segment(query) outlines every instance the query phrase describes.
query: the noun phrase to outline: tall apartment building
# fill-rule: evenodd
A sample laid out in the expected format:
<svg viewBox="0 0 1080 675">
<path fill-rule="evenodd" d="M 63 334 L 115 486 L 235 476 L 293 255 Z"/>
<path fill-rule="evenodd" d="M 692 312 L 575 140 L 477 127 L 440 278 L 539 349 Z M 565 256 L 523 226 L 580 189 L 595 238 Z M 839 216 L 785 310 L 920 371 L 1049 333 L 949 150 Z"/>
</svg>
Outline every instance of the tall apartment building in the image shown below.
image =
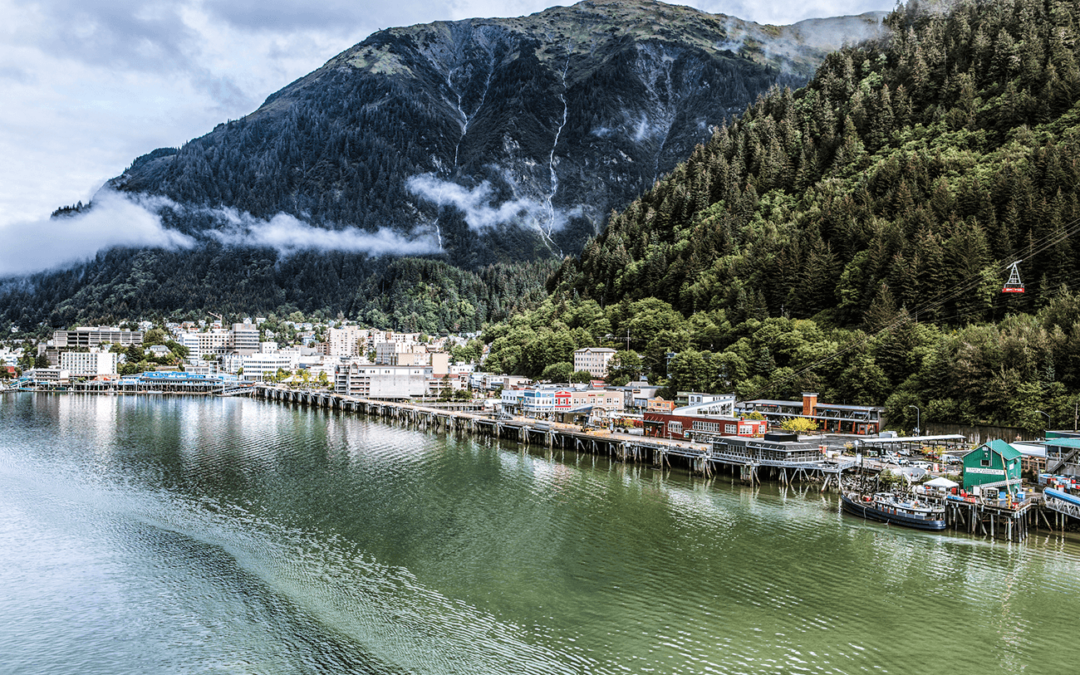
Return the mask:
<svg viewBox="0 0 1080 675">
<path fill-rule="evenodd" d="M 128 331 L 113 327 L 80 327 L 71 331 L 58 330 L 54 332 L 53 340 L 55 348 L 62 349 L 68 349 L 87 348 L 118 343 L 125 347 L 134 344 L 142 344 L 144 335 L 142 331 Z"/>
<path fill-rule="evenodd" d="M 609 348 L 582 348 L 574 351 L 574 371 L 588 371 L 593 378 L 606 378 L 608 374 L 608 364 L 615 354 L 617 350 Z"/>
<path fill-rule="evenodd" d="M 369 331 L 352 325 L 341 328 L 332 328 L 328 330 L 326 341 L 326 354 L 330 356 L 341 356 L 348 357 L 361 355 L 361 341 L 366 342 Z"/>
<path fill-rule="evenodd" d="M 119 355 L 106 351 L 94 351 L 90 352 L 64 352 L 60 354 L 60 369 L 68 371 L 72 377 L 94 377 L 116 375 Z"/>
</svg>

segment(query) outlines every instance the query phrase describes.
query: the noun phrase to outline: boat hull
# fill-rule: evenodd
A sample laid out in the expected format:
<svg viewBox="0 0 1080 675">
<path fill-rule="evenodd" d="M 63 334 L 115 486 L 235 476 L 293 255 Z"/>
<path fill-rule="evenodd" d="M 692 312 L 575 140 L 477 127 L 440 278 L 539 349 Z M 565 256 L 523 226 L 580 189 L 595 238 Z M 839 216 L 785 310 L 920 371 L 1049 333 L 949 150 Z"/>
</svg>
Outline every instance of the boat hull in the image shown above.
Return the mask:
<svg viewBox="0 0 1080 675">
<path fill-rule="evenodd" d="M 842 495 L 841 500 L 842 508 L 846 513 L 859 517 L 889 524 L 894 524 L 916 529 L 934 531 L 940 531 L 946 529 L 946 524 L 944 518 L 937 520 L 916 518 L 900 513 L 886 512 L 873 502 L 859 502 Z"/>
</svg>

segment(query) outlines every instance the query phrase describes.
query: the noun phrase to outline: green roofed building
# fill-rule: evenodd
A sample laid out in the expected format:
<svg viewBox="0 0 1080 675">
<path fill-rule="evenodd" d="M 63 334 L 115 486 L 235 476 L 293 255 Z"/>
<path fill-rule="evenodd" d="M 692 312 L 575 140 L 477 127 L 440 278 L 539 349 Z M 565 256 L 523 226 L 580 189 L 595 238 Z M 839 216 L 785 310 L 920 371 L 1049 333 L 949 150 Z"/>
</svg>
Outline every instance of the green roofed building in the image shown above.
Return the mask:
<svg viewBox="0 0 1080 675">
<path fill-rule="evenodd" d="M 1003 440 L 993 440 L 963 456 L 963 486 L 965 490 L 972 491 L 974 487 L 1006 489 L 1011 492 L 1017 491 L 1021 483 L 1021 461 L 1022 453 Z"/>
</svg>

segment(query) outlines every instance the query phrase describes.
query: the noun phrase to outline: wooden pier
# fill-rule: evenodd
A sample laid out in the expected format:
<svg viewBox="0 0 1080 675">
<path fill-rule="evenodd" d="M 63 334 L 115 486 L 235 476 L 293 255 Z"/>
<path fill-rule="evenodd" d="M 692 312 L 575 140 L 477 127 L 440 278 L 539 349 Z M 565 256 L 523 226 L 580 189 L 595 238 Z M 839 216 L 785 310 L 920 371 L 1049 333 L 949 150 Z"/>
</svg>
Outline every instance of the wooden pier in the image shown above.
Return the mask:
<svg viewBox="0 0 1080 675">
<path fill-rule="evenodd" d="M 1046 518 L 1045 512 L 1040 507 L 1040 499 L 1028 499 L 1011 506 L 1004 506 L 996 503 L 979 500 L 965 500 L 948 499 L 944 501 L 946 512 L 946 527 L 950 529 L 1019 543 L 1027 538 L 1031 530 L 1039 525 L 1038 519 L 1041 515 L 1049 529 L 1054 529 Z"/>
<path fill-rule="evenodd" d="M 726 473 L 754 485 L 769 477 L 787 485 L 799 481 L 821 482 L 822 491 L 830 487 L 839 489 L 841 472 L 854 466 L 854 461 L 822 460 L 818 462 L 791 463 L 749 460 L 716 452 L 710 443 L 681 441 L 603 431 L 586 431 L 577 426 L 517 417 L 497 417 L 474 412 L 438 409 L 407 402 L 367 399 L 323 391 L 297 390 L 258 384 L 253 394 L 259 398 L 376 416 L 412 425 L 423 430 L 452 433 L 458 432 L 515 441 L 527 446 L 536 446 L 609 456 L 621 462 L 648 463 L 658 467 L 670 467 L 675 462 L 706 476 Z"/>
</svg>

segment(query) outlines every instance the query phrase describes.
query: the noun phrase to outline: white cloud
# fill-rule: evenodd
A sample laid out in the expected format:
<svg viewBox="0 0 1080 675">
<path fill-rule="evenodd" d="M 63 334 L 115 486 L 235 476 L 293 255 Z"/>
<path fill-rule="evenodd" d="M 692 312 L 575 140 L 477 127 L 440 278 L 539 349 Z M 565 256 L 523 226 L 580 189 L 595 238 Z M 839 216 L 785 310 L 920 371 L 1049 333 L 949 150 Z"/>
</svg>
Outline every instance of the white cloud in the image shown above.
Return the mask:
<svg viewBox="0 0 1080 675">
<path fill-rule="evenodd" d="M 492 206 L 493 192 L 491 184 L 486 181 L 472 190 L 452 182 L 441 180 L 429 174 L 425 174 L 409 178 L 405 185 L 410 192 L 440 206 L 454 206 L 464 213 L 466 222 L 472 230 L 484 230 L 502 224 L 527 224 L 534 225 L 543 218 L 547 212 L 547 206 L 535 200 L 520 198 L 506 201 L 496 206 Z"/>
<path fill-rule="evenodd" d="M 353 227 L 334 230 L 309 225 L 288 214 L 280 213 L 268 220 L 262 220 L 233 209 L 213 210 L 214 215 L 225 219 L 228 224 L 224 229 L 208 231 L 208 235 L 227 245 L 274 248 L 283 255 L 290 255 L 302 250 L 340 251 L 354 253 L 366 253 L 374 256 L 387 255 L 421 255 L 439 253 L 441 249 L 432 237 L 426 235 L 410 238 L 384 228 L 372 233 Z"/>
<path fill-rule="evenodd" d="M 89 259 L 101 251 L 116 247 L 157 247 L 171 249 L 191 247 L 195 243 L 192 238 L 163 226 L 159 213 L 164 208 L 176 208 L 167 198 L 123 195 L 104 189 L 97 196 L 91 209 L 74 215 L 42 220 L 12 223 L 0 228 L 0 277 L 16 276 L 66 266 Z"/>
</svg>

